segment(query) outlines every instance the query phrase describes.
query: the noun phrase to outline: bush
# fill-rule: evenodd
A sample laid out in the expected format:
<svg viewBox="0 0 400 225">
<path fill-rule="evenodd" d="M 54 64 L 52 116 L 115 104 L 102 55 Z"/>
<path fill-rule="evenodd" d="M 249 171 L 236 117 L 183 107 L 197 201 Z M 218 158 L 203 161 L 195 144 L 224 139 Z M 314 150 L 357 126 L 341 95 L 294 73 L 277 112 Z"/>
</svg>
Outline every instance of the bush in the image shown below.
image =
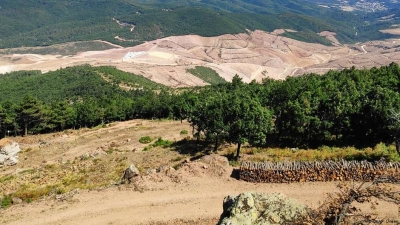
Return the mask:
<svg viewBox="0 0 400 225">
<path fill-rule="evenodd" d="M 143 136 L 145 137 L 141 137 L 139 140 L 140 143 L 145 144 L 152 142 L 154 140 L 149 136 Z"/>
<path fill-rule="evenodd" d="M 159 138 L 158 139 L 154 144 L 151 145 L 154 147 L 160 146 L 164 147 L 168 147 L 174 142 L 167 140 L 163 140 L 161 137 Z"/>
<path fill-rule="evenodd" d="M 188 133 L 188 131 L 186 130 L 182 130 L 181 132 L 180 130 L 180 135 L 187 135 Z"/>
<path fill-rule="evenodd" d="M 6 208 L 11 205 L 12 201 L 11 196 L 7 195 L 3 196 L 3 197 L 0 203 L 0 208 Z"/>
</svg>

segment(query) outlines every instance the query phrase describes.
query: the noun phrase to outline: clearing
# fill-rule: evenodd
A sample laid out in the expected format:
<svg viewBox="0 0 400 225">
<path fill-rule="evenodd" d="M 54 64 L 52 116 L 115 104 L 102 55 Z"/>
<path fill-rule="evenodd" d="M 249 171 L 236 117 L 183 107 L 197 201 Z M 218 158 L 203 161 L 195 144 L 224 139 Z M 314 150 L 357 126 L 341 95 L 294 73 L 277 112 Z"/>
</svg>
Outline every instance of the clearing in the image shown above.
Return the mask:
<svg viewBox="0 0 400 225">
<path fill-rule="evenodd" d="M 9 225 L 28 224 L 32 225 L 69 224 L 141 224 L 145 225 L 156 224 L 216 224 L 221 213 L 223 199 L 228 195 L 236 195 L 242 192 L 254 191 L 270 193 L 278 191 L 315 209 L 325 198 L 327 193 L 338 190 L 335 182 L 326 182 L 282 184 L 261 184 L 244 182 L 231 177 L 233 168 L 225 163 L 218 161 L 219 157 L 214 155 L 207 160 L 197 151 L 198 147 L 194 142 L 165 148 L 161 147 L 154 147 L 144 151 L 150 144 L 143 144 L 139 142 L 140 137 L 149 136 L 156 139 L 160 137 L 164 140 L 179 141 L 187 137 L 181 130 L 192 131 L 188 122 L 134 120 L 124 122 L 118 122 L 102 127 L 90 129 L 70 130 L 59 133 L 12 138 L 22 147 L 19 165 L 12 167 L 3 167 L 0 171 L 0 177 L 8 174 L 16 177 L 8 183 L 0 183 L 0 193 L 9 193 L 23 185 L 29 186 L 40 180 L 39 185 L 54 184 L 66 181 L 65 177 L 84 173 L 85 182 L 81 185 L 93 185 L 90 190 L 75 189 L 63 194 L 53 194 L 30 203 L 17 204 L 0 212 L 0 223 Z M 141 171 L 143 175 L 132 184 L 114 185 L 123 174 L 121 170 L 133 162 Z M 374 212 L 391 220 L 398 219 L 398 207 L 392 204 L 382 202 Z M 217 154 L 222 155 L 231 150 L 230 146 L 226 146 Z M 116 170 L 121 172 L 106 178 Z M 47 171 L 46 176 L 42 176 L 42 171 Z M 106 186 L 95 186 L 105 182 Z M 209 151 L 206 146 L 203 152 Z M 65 169 L 58 170 L 59 166 Z"/>
</svg>

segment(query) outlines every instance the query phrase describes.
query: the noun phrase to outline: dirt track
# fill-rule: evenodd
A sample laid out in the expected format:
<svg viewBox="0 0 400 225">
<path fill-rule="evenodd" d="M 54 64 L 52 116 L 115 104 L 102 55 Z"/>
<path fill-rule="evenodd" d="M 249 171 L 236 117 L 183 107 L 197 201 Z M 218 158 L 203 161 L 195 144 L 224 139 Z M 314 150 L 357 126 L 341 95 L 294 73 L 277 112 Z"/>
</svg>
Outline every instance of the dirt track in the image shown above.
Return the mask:
<svg viewBox="0 0 400 225">
<path fill-rule="evenodd" d="M 6 210 L 0 218 L 3 224 L 15 225 L 24 224 L 36 225 L 55 224 L 149 224 L 156 222 L 163 222 L 169 224 L 181 224 L 173 220 L 188 221 L 194 220 L 203 221 L 198 224 L 216 224 L 222 211 L 222 201 L 226 195 L 236 195 L 242 192 L 254 191 L 270 193 L 279 192 L 295 199 L 315 209 L 327 192 L 337 191 L 334 183 L 308 183 L 286 184 L 255 184 L 238 181 L 231 178 L 190 177 L 187 183 L 174 185 L 162 190 L 139 192 L 133 190 L 132 186 L 124 186 L 120 188 L 113 188 L 97 191 L 81 191 L 68 202 L 48 201 L 16 206 Z M 380 209 L 388 218 L 397 219 L 397 207 L 393 204 L 379 204 Z"/>
<path fill-rule="evenodd" d="M 112 188 L 100 191 L 82 192 L 74 196 L 72 203 L 54 202 L 43 202 L 14 207 L 5 211 L 2 217 L 5 224 L 28 224 L 33 225 L 58 224 L 133 224 L 148 223 L 152 221 L 171 221 L 175 219 L 206 219 L 211 220 L 211 224 L 215 224 L 222 211 L 222 201 L 225 196 L 248 191 L 271 192 L 281 192 L 302 202 L 314 207 L 323 199 L 324 193 L 334 189 L 334 183 L 298 184 L 251 184 L 227 178 L 218 179 L 214 178 L 197 177 L 190 179 L 189 183 L 170 187 L 166 190 L 139 192 L 131 190 L 118 190 L 118 188 Z"/>
<path fill-rule="evenodd" d="M 29 224 L 33 225 L 74 224 L 112 224 L 116 225 L 129 224 L 200 224 L 204 225 L 216 223 L 222 211 L 222 204 L 224 197 L 250 191 L 264 192 L 268 193 L 280 192 L 301 202 L 312 208 L 316 208 L 326 198 L 326 193 L 338 191 L 334 182 L 327 182 L 283 184 L 256 184 L 237 180 L 231 177 L 232 167 L 225 164 L 219 167 L 209 165 L 205 167 L 203 162 L 196 160 L 185 164 L 175 172 L 168 169 L 164 172 L 154 173 L 144 176 L 136 181 L 135 185 L 127 184 L 91 190 L 78 190 L 76 194 L 62 201 L 53 195 L 33 203 L 25 203 L 13 206 L 0 212 L 0 224 L 15 225 Z M 184 138 L 179 134 L 182 129 L 190 129 L 189 123 L 176 121 L 157 121 L 135 120 L 116 123 L 109 127 L 89 130 L 85 129 L 60 133 L 23 137 L 19 137 L 15 139 L 21 146 L 23 151 L 20 155 L 21 162 L 15 167 L 4 168 L 0 171 L 0 175 L 11 174 L 31 168 L 36 168 L 76 158 L 83 154 L 92 152 L 100 147 L 115 143 L 121 151 L 98 156 L 102 161 L 106 162 L 113 157 L 121 158 L 125 155 L 127 161 L 143 168 L 156 168 L 161 165 L 171 166 L 176 163 L 175 159 L 181 155 L 174 151 L 162 148 L 145 151 L 140 151 L 145 145 L 138 142 L 139 138 L 146 135 L 171 140 L 177 140 Z M 394 220 L 398 218 L 398 208 L 395 204 L 381 203 L 376 211 L 382 217 L 386 217 Z M 48 141 L 51 145 L 39 147 L 38 140 Z M 23 185 L 26 180 L 20 179 L 13 183 Z M 3 192 L 8 192 L 13 187 L 7 186 Z M 131 149 L 138 149 L 134 153 Z"/>
</svg>

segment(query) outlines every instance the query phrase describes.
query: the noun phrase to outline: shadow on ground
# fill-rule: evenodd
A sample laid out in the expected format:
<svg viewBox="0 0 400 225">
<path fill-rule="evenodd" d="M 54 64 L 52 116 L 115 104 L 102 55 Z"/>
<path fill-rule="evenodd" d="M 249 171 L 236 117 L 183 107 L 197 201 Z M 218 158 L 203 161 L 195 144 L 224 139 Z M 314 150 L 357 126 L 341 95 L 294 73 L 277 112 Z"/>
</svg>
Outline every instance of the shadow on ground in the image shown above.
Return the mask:
<svg viewBox="0 0 400 225">
<path fill-rule="evenodd" d="M 211 153 L 213 149 L 209 144 L 208 142 L 204 141 L 200 141 L 188 139 L 184 139 L 171 144 L 171 148 L 181 154 L 184 154 L 192 156 L 191 160 L 195 160 L 200 158 L 205 155 L 207 155 Z"/>
</svg>

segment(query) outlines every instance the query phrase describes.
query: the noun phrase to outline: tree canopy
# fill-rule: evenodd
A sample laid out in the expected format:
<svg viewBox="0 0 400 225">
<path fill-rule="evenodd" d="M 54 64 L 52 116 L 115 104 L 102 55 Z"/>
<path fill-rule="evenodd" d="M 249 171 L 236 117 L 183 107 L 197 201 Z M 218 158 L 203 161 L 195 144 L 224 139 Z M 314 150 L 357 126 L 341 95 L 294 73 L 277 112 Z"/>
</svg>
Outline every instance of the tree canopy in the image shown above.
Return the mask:
<svg viewBox="0 0 400 225">
<path fill-rule="evenodd" d="M 291 77 L 283 81 L 266 79 L 261 83 L 253 82 L 249 84 L 243 83 L 239 76 L 235 76 L 231 82 L 190 89 L 170 89 L 153 83 L 145 78 L 106 67 L 77 66 L 43 74 L 37 71 L 23 71 L 2 75 L 4 79 L 0 79 L 0 137 L 11 134 L 22 134 L 50 132 L 80 127 L 91 127 L 114 121 L 121 121 L 136 118 L 166 118 L 183 120 L 187 119 L 193 126 L 193 135 L 213 142 L 216 150 L 223 141 L 238 145 L 236 157 L 240 155 L 240 148 L 245 143 L 252 145 L 272 144 L 289 147 L 317 147 L 322 145 L 339 146 L 356 146 L 361 147 L 372 146 L 378 143 L 397 143 L 400 150 L 400 126 L 398 120 L 400 109 L 400 68 L 398 64 L 394 63 L 379 68 L 363 69 L 350 68 L 339 71 L 329 71 L 324 75 L 308 74 L 298 77 Z M 118 86 L 122 83 L 131 85 L 131 89 L 123 89 Z M 79 81 L 71 81 L 70 87 L 66 84 L 71 78 Z"/>
</svg>

